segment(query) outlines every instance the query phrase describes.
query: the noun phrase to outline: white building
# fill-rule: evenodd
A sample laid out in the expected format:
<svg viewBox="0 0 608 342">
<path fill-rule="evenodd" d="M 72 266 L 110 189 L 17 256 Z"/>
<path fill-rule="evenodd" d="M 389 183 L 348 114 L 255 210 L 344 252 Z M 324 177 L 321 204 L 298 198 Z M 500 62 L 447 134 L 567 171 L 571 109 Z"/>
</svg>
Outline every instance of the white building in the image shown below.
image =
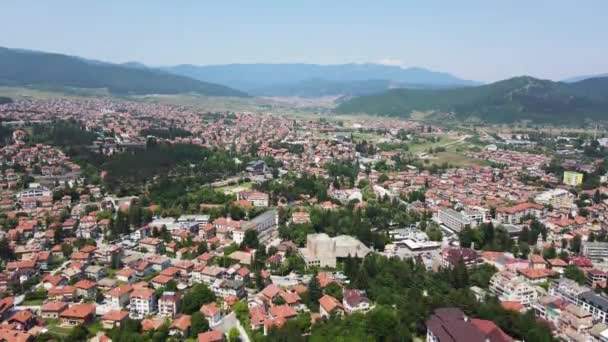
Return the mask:
<svg viewBox="0 0 608 342">
<path fill-rule="evenodd" d="M 536 299 L 538 295 L 537 291 L 522 278 L 515 273 L 510 271 L 501 271 L 491 277 L 489 289 L 493 293 L 502 301 L 514 301 L 520 303 L 526 307 L 530 307 L 531 305 Z"/>
<path fill-rule="evenodd" d="M 307 243 L 306 248 L 300 248 L 299 251 L 305 261 L 307 266 L 314 266 L 335 268 L 336 264 L 337 258 L 345 258 L 348 256 L 362 258 L 372 251 L 370 249 L 354 237 L 343 235 L 331 238 L 324 232 L 319 234 L 309 234 L 307 237 Z"/>
<path fill-rule="evenodd" d="M 455 232 L 459 232 L 467 226 L 471 227 L 475 227 L 483 222 L 484 218 L 483 212 L 474 210 L 467 210 L 459 212 L 449 208 L 445 209 L 439 210 L 437 218 L 443 225 Z"/>
<path fill-rule="evenodd" d="M 135 290 L 130 294 L 129 314 L 130 318 L 135 319 L 142 319 L 148 315 L 155 313 L 157 309 L 157 301 L 155 291 L 151 289 L 145 288 Z"/>
<path fill-rule="evenodd" d="M 590 259 L 597 261 L 602 261 L 608 258 L 608 242 L 584 242 L 583 247 L 582 254 Z"/>
<path fill-rule="evenodd" d="M 545 205 L 550 205 L 556 208 L 569 208 L 573 206 L 574 196 L 567 190 L 558 188 L 546 191 L 539 194 L 535 197 L 535 202 Z"/>
</svg>

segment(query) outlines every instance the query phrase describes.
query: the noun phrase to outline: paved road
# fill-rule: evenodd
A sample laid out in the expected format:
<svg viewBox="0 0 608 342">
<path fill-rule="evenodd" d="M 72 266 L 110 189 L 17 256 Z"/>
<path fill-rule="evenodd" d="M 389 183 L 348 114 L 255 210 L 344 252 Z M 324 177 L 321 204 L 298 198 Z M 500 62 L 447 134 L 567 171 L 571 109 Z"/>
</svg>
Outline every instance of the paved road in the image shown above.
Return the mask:
<svg viewBox="0 0 608 342">
<path fill-rule="evenodd" d="M 235 313 L 231 312 L 230 314 L 226 315 L 218 326 L 211 328 L 220 331 L 227 335 L 233 327 L 236 327 L 239 332 L 240 336 L 240 340 L 246 342 L 250 342 L 250 340 L 245 329 L 240 323 L 236 317 Z"/>
</svg>

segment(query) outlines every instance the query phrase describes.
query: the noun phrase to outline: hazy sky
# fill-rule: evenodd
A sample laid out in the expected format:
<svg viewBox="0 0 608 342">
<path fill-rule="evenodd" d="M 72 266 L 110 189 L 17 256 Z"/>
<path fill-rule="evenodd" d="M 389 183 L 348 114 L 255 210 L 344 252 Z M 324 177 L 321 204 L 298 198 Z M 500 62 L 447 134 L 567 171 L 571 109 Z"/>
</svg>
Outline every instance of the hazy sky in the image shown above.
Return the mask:
<svg viewBox="0 0 608 342">
<path fill-rule="evenodd" d="M 559 79 L 576 75 L 608 72 L 608 0 L 573 1 L 559 0 L 496 0 L 393 1 L 289 0 L 268 1 L 260 0 L 171 0 L 0 0 L 0 46 L 58 52 L 113 62 L 138 61 L 151 65 L 189 64 L 268 63 L 298 62 L 328 64 L 356 62 L 378 62 L 420 67 L 449 72 L 464 78 L 485 81 L 491 81 L 524 74 L 553 79 Z"/>
</svg>

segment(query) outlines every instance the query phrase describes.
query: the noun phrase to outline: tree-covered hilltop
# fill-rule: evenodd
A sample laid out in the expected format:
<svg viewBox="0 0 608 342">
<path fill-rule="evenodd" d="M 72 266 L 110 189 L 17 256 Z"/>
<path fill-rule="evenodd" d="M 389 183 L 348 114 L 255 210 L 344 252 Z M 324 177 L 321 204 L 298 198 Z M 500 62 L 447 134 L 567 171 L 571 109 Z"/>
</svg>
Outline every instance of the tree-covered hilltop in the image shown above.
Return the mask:
<svg viewBox="0 0 608 342">
<path fill-rule="evenodd" d="M 133 190 L 137 193 L 145 183 L 160 175 L 171 178 L 180 179 L 191 177 L 199 179 L 203 183 L 210 182 L 220 178 L 234 174 L 239 170 L 240 166 L 235 163 L 234 158 L 225 151 L 210 149 L 195 145 L 183 144 L 159 144 L 150 145 L 144 150 L 134 153 L 124 153 L 108 159 L 101 167 L 106 172 L 104 183 L 111 189 L 124 193 Z"/>
<path fill-rule="evenodd" d="M 431 90 L 413 89 L 396 89 L 381 94 L 358 97 L 342 103 L 336 109 L 336 113 L 365 113 L 383 115 L 408 117 L 412 111 L 431 111 L 439 113 L 450 113 L 461 119 L 474 117 L 488 122 L 510 122 L 522 120 L 531 120 L 535 122 L 557 122 L 561 123 L 580 122 L 585 119 L 608 119 L 608 78 L 596 78 L 573 83 L 563 83 L 537 79 L 530 77 L 517 77 L 490 84 L 475 87 Z"/>
<path fill-rule="evenodd" d="M 13 101 L 10 97 L 6 97 L 0 96 L 0 105 L 5 104 L 12 103 Z"/>
<path fill-rule="evenodd" d="M 51 88 L 107 88 L 110 93 L 122 95 L 133 94 L 162 94 L 195 93 L 211 96 L 247 96 L 244 93 L 227 87 L 190 78 L 150 69 L 135 68 L 113 64 L 85 60 L 80 58 L 60 54 L 28 51 L 4 48 L 0 47 L 0 85 L 9 86 L 23 86 Z"/>
</svg>

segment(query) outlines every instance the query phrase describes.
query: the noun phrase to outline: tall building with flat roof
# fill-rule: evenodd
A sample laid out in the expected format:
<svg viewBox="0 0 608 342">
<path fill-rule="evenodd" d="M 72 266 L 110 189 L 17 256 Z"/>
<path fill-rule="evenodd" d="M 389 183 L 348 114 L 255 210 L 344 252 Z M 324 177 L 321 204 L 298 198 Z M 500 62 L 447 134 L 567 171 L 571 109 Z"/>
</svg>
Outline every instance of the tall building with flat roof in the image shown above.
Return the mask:
<svg viewBox="0 0 608 342">
<path fill-rule="evenodd" d="M 567 185 L 573 186 L 577 186 L 583 183 L 583 174 L 578 172 L 570 171 L 565 171 L 563 177 L 563 183 Z"/>
<path fill-rule="evenodd" d="M 307 243 L 306 248 L 300 248 L 299 251 L 307 266 L 329 267 L 336 268 L 336 263 L 338 258 L 345 258 L 349 256 L 362 258 L 372 251 L 361 242 L 355 238 L 347 235 L 342 235 L 331 238 L 325 233 L 318 234 L 309 234 L 307 237 Z"/>
</svg>

